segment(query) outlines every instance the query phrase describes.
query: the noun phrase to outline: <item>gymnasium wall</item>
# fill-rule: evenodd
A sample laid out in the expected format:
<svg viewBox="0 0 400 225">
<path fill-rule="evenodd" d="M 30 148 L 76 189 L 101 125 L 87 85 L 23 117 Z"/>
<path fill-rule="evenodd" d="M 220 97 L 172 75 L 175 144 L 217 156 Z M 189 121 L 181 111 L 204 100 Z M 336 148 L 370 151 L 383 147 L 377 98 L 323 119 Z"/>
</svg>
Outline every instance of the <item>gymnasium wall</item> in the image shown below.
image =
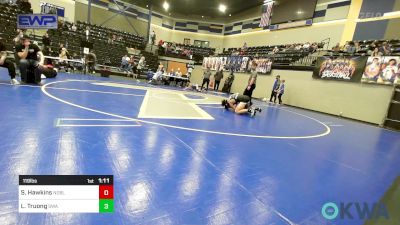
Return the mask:
<svg viewBox="0 0 400 225">
<path fill-rule="evenodd" d="M 359 20 L 356 26 L 355 32 L 352 40 L 362 40 L 385 39 L 393 39 L 400 38 L 399 27 L 400 29 L 400 0 L 382 0 L 378 1 L 372 0 L 363 0 L 360 12 L 358 16 Z M 371 29 L 372 26 L 375 29 Z"/>
<path fill-rule="evenodd" d="M 333 21 L 335 20 L 346 19 L 348 15 L 351 3 L 351 0 L 343 0 L 339 1 L 329 0 L 319 0 L 317 3 L 313 18 L 313 23 L 320 22 Z"/>
<path fill-rule="evenodd" d="M 363 0 L 362 6 L 360 11 L 359 18 L 362 19 L 369 18 L 380 17 L 384 16 L 385 13 L 395 12 L 396 11 L 400 11 L 400 0 Z"/>
<path fill-rule="evenodd" d="M 381 124 L 386 115 L 392 94 L 393 87 L 387 86 L 372 85 L 357 83 L 340 82 L 336 81 L 317 80 L 312 78 L 312 72 L 308 71 L 273 70 L 271 75 L 259 75 L 257 81 L 257 87 L 254 92 L 254 97 L 259 98 L 269 97 L 271 92 L 273 83 L 276 75 L 281 75 L 281 78 L 286 80 L 286 90 L 283 99 L 284 103 L 288 105 L 309 109 L 325 113 L 337 115 L 341 112 L 344 117 L 350 118 L 376 124 Z M 232 87 L 232 92 L 242 93 L 248 83 L 249 74 L 241 73 L 235 73 L 235 80 Z M 201 84 L 203 70 L 198 65 L 195 69 L 192 75 L 191 82 Z M 228 73 L 224 73 L 224 78 L 228 77 Z"/>
<path fill-rule="evenodd" d="M 30 0 L 32 8 L 34 13 L 40 13 L 41 9 L 40 4 L 40 2 L 43 2 L 51 4 L 57 6 L 65 8 L 65 20 L 72 22 L 74 21 L 75 15 L 75 1 L 67 0 Z"/>
<path fill-rule="evenodd" d="M 400 38 L 400 32 L 399 34 L 400 24 L 400 18 L 397 18 L 393 19 L 388 19 L 372 21 L 361 22 L 357 23 L 356 28 L 354 35 L 353 40 L 368 40 L 389 39 L 393 39 Z M 371 27 L 375 27 L 372 30 Z"/>
<path fill-rule="evenodd" d="M 192 21 L 172 18 L 172 17 L 153 12 L 151 17 L 152 29 L 156 31 L 158 41 L 159 39 L 181 43 L 186 38 L 191 39 L 191 44 L 195 40 L 209 41 L 211 47 L 216 48 L 217 52 L 225 48 L 242 46 L 245 41 L 251 46 L 275 44 L 280 44 L 310 41 L 320 41 L 328 37 L 328 34 L 333 37 L 331 43 L 338 42 L 343 28 L 341 24 L 329 26 L 329 33 L 324 29 L 315 25 L 308 27 L 272 32 L 259 30 L 258 26 L 261 14 L 260 6 L 255 8 L 250 9 L 226 19 L 227 24 L 213 23 L 202 21 Z M 102 25 L 108 27 L 130 32 L 135 32 L 131 27 L 124 16 L 118 13 L 118 7 L 110 1 L 104 0 L 92 0 L 92 23 Z M 328 21 L 347 17 L 349 0 L 319 0 L 317 4 L 318 13 L 314 17 L 315 22 Z M 87 21 L 87 0 L 43 0 L 46 2 L 65 8 L 66 19 L 70 21 Z M 141 36 L 147 36 L 147 25 L 149 17 L 148 10 L 136 6 L 132 6 L 127 13 L 129 20 Z M 40 10 L 40 0 L 32 0 L 32 5 L 36 13 Z M 130 5 L 119 1 L 119 7 L 124 7 Z M 243 33 L 249 34 L 248 36 L 232 35 Z M 113 17 L 110 21 L 104 22 L 109 18 Z M 239 19 L 242 22 L 232 22 Z M 296 35 L 292 34 L 296 31 Z"/>
<path fill-rule="evenodd" d="M 190 41 L 193 45 L 194 40 L 209 41 L 210 45 L 210 47 L 215 48 L 218 50 L 222 50 L 223 46 L 224 37 L 221 35 L 215 35 L 199 33 L 186 32 L 177 30 L 174 30 L 156 25 L 152 24 L 150 29 L 155 31 L 157 35 L 157 40 L 162 40 L 174 42 L 179 43 L 183 43 L 185 38 L 191 39 L 190 40 Z"/>
<path fill-rule="evenodd" d="M 302 43 L 310 41 L 311 42 L 319 42 L 327 38 L 331 38 L 330 46 L 332 46 L 339 42 L 343 33 L 344 26 L 344 22 L 336 22 L 338 23 L 315 24 L 311 26 L 307 27 L 294 28 L 290 29 L 274 31 L 265 30 L 243 34 L 231 35 L 224 37 L 224 48 L 237 47 L 241 47 L 245 41 L 249 46 L 274 45 L 279 44 Z"/>
<path fill-rule="evenodd" d="M 157 36 L 157 41 L 161 40 L 165 40 L 168 41 L 172 39 L 173 30 L 163 27 L 152 24 L 151 25 L 151 30 L 154 30 Z M 183 43 L 183 40 L 182 41 Z"/>
<path fill-rule="evenodd" d="M 94 24 L 101 25 L 110 28 L 133 33 L 136 33 L 132 28 L 129 23 L 129 22 L 133 25 L 140 36 L 147 36 L 147 22 L 136 18 L 132 16 L 126 17 L 120 14 L 116 14 L 116 10 L 115 7 L 103 7 L 96 5 L 92 5 L 91 14 L 91 22 Z M 88 6 L 86 3 L 78 2 L 77 0 L 75 10 L 75 21 L 87 21 L 87 14 Z"/>
<path fill-rule="evenodd" d="M 215 48 L 218 50 L 222 50 L 223 47 L 224 37 L 220 35 L 213 35 L 198 33 L 191 33 L 180 31 L 174 30 L 171 37 L 171 41 L 178 43 L 183 43 L 184 38 L 190 38 L 192 45 L 194 40 L 208 41 L 210 43 L 210 47 Z"/>
<path fill-rule="evenodd" d="M 350 0 L 318 0 L 313 18 L 314 23 L 331 21 L 345 19 L 347 18 L 351 2 Z M 258 31 L 263 30 L 259 26 L 261 18 L 261 6 L 253 9 L 247 10 L 246 12 L 239 14 L 240 15 L 231 18 L 235 18 L 229 22 L 225 24 L 224 35 L 230 35 L 246 33 Z M 266 30 L 267 26 L 263 29 Z"/>
</svg>

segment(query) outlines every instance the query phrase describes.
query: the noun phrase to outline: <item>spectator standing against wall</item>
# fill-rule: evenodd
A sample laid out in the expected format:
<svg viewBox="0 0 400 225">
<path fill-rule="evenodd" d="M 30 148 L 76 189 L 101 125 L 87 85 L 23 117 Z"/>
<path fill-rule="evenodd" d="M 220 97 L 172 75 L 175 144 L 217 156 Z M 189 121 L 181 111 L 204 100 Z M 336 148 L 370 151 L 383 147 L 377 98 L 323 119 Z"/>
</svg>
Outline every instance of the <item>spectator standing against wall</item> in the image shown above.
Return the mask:
<svg viewBox="0 0 400 225">
<path fill-rule="evenodd" d="M 277 92 L 278 96 L 279 104 L 282 104 L 282 99 L 281 99 L 285 91 L 285 81 L 284 78 L 281 82 L 281 84 Z M 274 102 L 275 104 L 275 100 L 276 100 L 275 98 Z"/>
<path fill-rule="evenodd" d="M 150 36 L 151 44 L 154 45 L 155 45 L 156 38 L 156 34 L 154 30 L 153 30 Z"/>
<path fill-rule="evenodd" d="M 271 103 L 273 100 L 274 97 L 276 100 L 277 91 L 279 90 L 281 81 L 280 80 L 280 75 L 277 75 L 271 92 L 270 101 Z"/>
<path fill-rule="evenodd" d="M 234 76 L 234 72 L 232 69 L 229 75 L 226 80 L 225 79 L 224 85 L 222 89 L 222 92 L 228 93 L 229 95 L 231 88 L 231 87 L 235 78 Z"/>
<path fill-rule="evenodd" d="M 221 68 L 220 67 L 219 72 L 218 70 L 214 76 L 215 82 L 214 87 L 214 91 L 218 91 L 219 90 L 219 86 L 221 81 L 223 78 L 223 69 Z"/>
<path fill-rule="evenodd" d="M 141 75 L 142 71 L 145 67 L 145 58 L 146 57 L 142 56 L 139 61 L 137 67 L 137 75 L 135 75 L 136 80 L 140 75 Z"/>
<path fill-rule="evenodd" d="M 201 88 L 203 91 L 203 87 L 206 83 L 206 90 L 208 91 L 209 84 L 210 82 L 211 72 L 210 67 L 207 67 L 207 68 L 203 75 L 203 80 Z"/>
<path fill-rule="evenodd" d="M 254 59 L 251 63 L 251 70 L 250 75 L 247 86 L 243 93 L 243 95 L 249 96 L 250 98 L 251 99 L 252 97 L 253 92 L 256 87 L 257 75 L 257 70 L 256 72 L 257 64 L 255 60 Z M 250 99 L 250 103 L 251 101 Z"/>
</svg>

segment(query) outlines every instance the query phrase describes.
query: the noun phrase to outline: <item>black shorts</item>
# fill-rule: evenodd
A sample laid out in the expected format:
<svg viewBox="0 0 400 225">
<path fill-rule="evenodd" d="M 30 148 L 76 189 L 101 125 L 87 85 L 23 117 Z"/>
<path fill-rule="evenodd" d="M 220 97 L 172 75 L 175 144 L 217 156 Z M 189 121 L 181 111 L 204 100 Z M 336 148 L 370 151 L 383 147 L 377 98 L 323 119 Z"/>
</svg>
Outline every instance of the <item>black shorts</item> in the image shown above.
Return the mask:
<svg viewBox="0 0 400 225">
<path fill-rule="evenodd" d="M 250 102 L 251 98 L 249 96 L 243 95 L 238 95 L 237 99 L 236 97 L 236 102 L 237 104 L 241 102 L 246 103 Z"/>
</svg>

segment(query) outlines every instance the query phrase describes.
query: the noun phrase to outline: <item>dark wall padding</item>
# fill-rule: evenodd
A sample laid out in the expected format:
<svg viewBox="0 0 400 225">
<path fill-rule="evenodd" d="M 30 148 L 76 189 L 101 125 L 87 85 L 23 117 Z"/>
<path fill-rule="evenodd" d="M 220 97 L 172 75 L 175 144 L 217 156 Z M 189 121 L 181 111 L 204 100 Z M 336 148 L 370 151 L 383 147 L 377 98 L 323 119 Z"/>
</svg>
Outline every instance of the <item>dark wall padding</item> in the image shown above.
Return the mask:
<svg viewBox="0 0 400 225">
<path fill-rule="evenodd" d="M 357 23 L 356 28 L 354 35 L 353 40 L 367 40 L 384 39 L 386 31 L 388 24 L 388 20 L 379 20 L 381 21 L 377 21 L 363 22 Z"/>
<path fill-rule="evenodd" d="M 363 0 L 362 7 L 359 16 L 360 20 L 361 19 L 369 17 L 376 17 L 380 15 L 383 16 L 383 14 L 388 12 L 392 12 L 396 1 L 400 1 L 398 0 Z"/>
<path fill-rule="evenodd" d="M 389 119 L 396 120 L 400 121 L 400 103 L 392 103 L 389 110 L 388 117 Z"/>
</svg>

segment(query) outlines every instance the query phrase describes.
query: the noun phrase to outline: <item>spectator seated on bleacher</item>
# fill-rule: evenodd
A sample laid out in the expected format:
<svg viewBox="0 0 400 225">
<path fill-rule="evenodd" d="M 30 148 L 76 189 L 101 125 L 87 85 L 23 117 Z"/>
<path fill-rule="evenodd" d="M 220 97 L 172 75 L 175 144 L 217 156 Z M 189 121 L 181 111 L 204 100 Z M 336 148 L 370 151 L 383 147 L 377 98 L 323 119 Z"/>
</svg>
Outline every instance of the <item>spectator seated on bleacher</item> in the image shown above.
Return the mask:
<svg viewBox="0 0 400 225">
<path fill-rule="evenodd" d="M 67 60 L 69 59 L 69 54 L 66 48 L 64 47 L 63 46 L 60 50 L 59 59 L 60 57 L 59 64 L 59 69 L 64 68 L 67 73 L 69 73 L 69 69 L 72 69 L 73 71 L 73 68 L 69 63 Z"/>
<path fill-rule="evenodd" d="M 132 69 L 132 65 L 130 63 L 131 59 L 128 55 L 124 55 L 122 58 L 121 63 L 121 67 L 120 67 L 123 72 L 127 73 L 127 76 L 130 76 L 131 74 Z"/>
<path fill-rule="evenodd" d="M 199 47 L 191 45 L 183 44 L 171 43 L 170 41 L 169 43 L 165 42 L 159 42 L 159 54 L 168 56 L 173 57 L 188 59 L 192 59 L 194 56 L 201 59 L 202 60 L 203 57 L 209 56 L 214 54 L 215 49 Z"/>
<path fill-rule="evenodd" d="M 391 54 L 391 49 L 390 45 L 386 42 L 383 42 L 383 43 L 379 50 L 383 55 L 387 55 L 386 56 Z"/>
</svg>

